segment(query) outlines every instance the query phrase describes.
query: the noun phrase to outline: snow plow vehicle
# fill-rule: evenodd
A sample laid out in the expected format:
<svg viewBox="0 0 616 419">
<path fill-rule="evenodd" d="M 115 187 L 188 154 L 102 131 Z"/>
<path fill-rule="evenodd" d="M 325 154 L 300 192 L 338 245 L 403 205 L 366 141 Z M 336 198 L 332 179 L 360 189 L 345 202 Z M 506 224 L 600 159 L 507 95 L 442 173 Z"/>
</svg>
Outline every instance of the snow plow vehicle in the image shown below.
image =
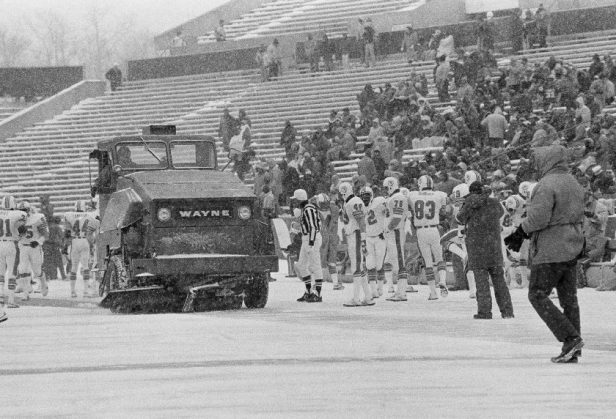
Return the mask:
<svg viewBox="0 0 616 419">
<path fill-rule="evenodd" d="M 255 215 L 256 197 L 249 186 L 242 183 L 233 173 L 218 169 L 215 140 L 211 137 L 194 135 L 175 135 L 175 126 L 144 128 L 144 135 L 119 137 L 100 141 L 89 157 L 98 161 L 98 177 L 92 187 L 92 195 L 98 194 L 101 220 L 96 252 L 99 263 L 101 306 L 118 313 L 183 312 L 241 308 L 243 303 L 249 308 L 262 308 L 267 304 L 270 273 L 279 270 L 271 225 Z"/>
</svg>

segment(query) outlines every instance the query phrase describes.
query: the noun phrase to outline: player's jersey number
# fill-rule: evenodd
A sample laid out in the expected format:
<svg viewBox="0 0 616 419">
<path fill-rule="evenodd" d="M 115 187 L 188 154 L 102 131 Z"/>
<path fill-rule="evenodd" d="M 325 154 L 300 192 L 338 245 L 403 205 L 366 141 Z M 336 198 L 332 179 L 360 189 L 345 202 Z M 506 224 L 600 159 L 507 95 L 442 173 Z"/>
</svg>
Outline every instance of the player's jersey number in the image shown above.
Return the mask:
<svg viewBox="0 0 616 419">
<path fill-rule="evenodd" d="M 0 237 L 5 237 L 7 238 L 12 237 L 11 226 L 11 220 L 9 219 L 3 220 L 5 219 L 0 219 Z"/>
<path fill-rule="evenodd" d="M 368 213 L 367 222 L 369 225 L 373 225 L 377 223 L 377 219 L 375 214 L 373 210 L 371 208 Z"/>
<path fill-rule="evenodd" d="M 429 220 L 433 219 L 436 214 L 436 206 L 435 202 L 431 200 L 425 201 L 421 200 L 417 200 L 414 204 L 414 215 L 415 219 L 420 220 L 424 219 Z"/>
</svg>

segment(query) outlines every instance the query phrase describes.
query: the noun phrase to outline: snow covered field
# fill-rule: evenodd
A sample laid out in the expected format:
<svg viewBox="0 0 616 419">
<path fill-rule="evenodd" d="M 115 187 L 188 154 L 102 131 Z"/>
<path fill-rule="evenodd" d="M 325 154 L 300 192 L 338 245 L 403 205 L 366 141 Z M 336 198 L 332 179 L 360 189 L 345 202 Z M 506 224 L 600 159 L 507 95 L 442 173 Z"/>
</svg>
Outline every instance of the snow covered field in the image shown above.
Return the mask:
<svg viewBox="0 0 616 419">
<path fill-rule="evenodd" d="M 323 304 L 296 303 L 304 288 L 298 280 L 277 275 L 278 281 L 271 284 L 270 301 L 265 309 L 187 314 L 140 315 L 116 315 L 87 304 L 82 308 L 26 306 L 8 311 L 10 319 L 0 325 L 0 416 L 145 417 L 461 417 L 615 417 L 616 407 L 616 293 L 600 293 L 588 288 L 580 292 L 583 334 L 586 344 L 579 365 L 552 365 L 549 360 L 561 348 L 527 302 L 525 289 L 512 291 L 516 319 L 502 320 L 494 306 L 495 320 L 472 320 L 477 304 L 463 292 L 451 293 L 448 299 L 429 303 L 427 287 L 420 287 L 420 294 L 408 294 L 409 302 L 397 303 L 379 300 L 375 307 L 343 308 L 342 304 L 352 287 L 333 292 L 329 283 L 325 285 Z M 51 296 L 67 295 L 67 282 L 53 281 Z"/>
</svg>

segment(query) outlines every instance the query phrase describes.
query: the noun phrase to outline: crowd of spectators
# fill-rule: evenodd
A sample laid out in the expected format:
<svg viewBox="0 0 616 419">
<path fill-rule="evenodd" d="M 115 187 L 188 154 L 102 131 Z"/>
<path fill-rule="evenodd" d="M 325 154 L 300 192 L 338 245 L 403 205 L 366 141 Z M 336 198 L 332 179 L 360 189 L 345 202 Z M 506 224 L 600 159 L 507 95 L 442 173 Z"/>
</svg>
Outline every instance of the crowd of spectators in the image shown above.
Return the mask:
<svg viewBox="0 0 616 419">
<path fill-rule="evenodd" d="M 556 143 L 564 145 L 570 150 L 573 170 L 580 182 L 596 197 L 613 196 L 616 191 L 612 163 L 616 157 L 616 118 L 602 110 L 614 100 L 614 87 L 616 72 L 611 56 L 594 56 L 590 68 L 579 70 L 554 56 L 541 63 L 529 63 L 527 59 L 513 59 L 499 68 L 489 52 L 477 51 L 470 53 L 458 50 L 446 76 L 456 88 L 455 101 L 443 103 L 437 110 L 426 97 L 430 93 L 426 75 L 411 73 L 409 79 L 374 89 L 369 83 L 358 95 L 359 114 L 355 115 L 347 107 L 341 111 L 332 110 L 325 125 L 313 131 L 298 131 L 290 120 L 285 122 L 279 143 L 285 150 L 285 158 L 279 162 L 259 162 L 267 186 L 280 206 L 288 204 L 288 197 L 298 188 L 306 189 L 310 196 L 327 190 L 338 181 L 333 163 L 350 159 L 353 153 L 362 153 L 354 180 L 356 185 L 380 183 L 385 176 L 393 174 L 399 177 L 403 186 L 413 189 L 415 180 L 422 174 L 432 175 L 438 182 L 437 187 L 449 193 L 467 170 L 477 170 L 496 192 L 515 191 L 520 183 L 533 177 L 528 160 L 530 148 Z M 427 148 L 440 148 L 403 164 L 404 150 Z M 262 194 L 261 184 L 256 185 L 256 194 Z M 439 63 L 435 67 L 434 80 L 438 71 Z"/>
</svg>

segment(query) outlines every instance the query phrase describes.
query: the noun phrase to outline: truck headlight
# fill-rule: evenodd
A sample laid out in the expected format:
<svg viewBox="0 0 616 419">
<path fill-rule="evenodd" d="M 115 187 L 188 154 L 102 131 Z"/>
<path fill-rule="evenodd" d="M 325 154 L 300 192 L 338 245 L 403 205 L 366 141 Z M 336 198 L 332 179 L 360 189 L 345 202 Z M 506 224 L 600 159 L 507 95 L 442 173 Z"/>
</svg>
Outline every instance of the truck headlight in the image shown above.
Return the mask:
<svg viewBox="0 0 616 419">
<path fill-rule="evenodd" d="M 167 208 L 160 208 L 157 213 L 158 220 L 162 222 L 165 222 L 171 219 L 171 211 Z"/>
<path fill-rule="evenodd" d="M 238 208 L 238 214 L 240 219 L 245 220 L 249 219 L 251 215 L 251 211 L 249 207 L 247 206 L 242 206 Z"/>
</svg>

